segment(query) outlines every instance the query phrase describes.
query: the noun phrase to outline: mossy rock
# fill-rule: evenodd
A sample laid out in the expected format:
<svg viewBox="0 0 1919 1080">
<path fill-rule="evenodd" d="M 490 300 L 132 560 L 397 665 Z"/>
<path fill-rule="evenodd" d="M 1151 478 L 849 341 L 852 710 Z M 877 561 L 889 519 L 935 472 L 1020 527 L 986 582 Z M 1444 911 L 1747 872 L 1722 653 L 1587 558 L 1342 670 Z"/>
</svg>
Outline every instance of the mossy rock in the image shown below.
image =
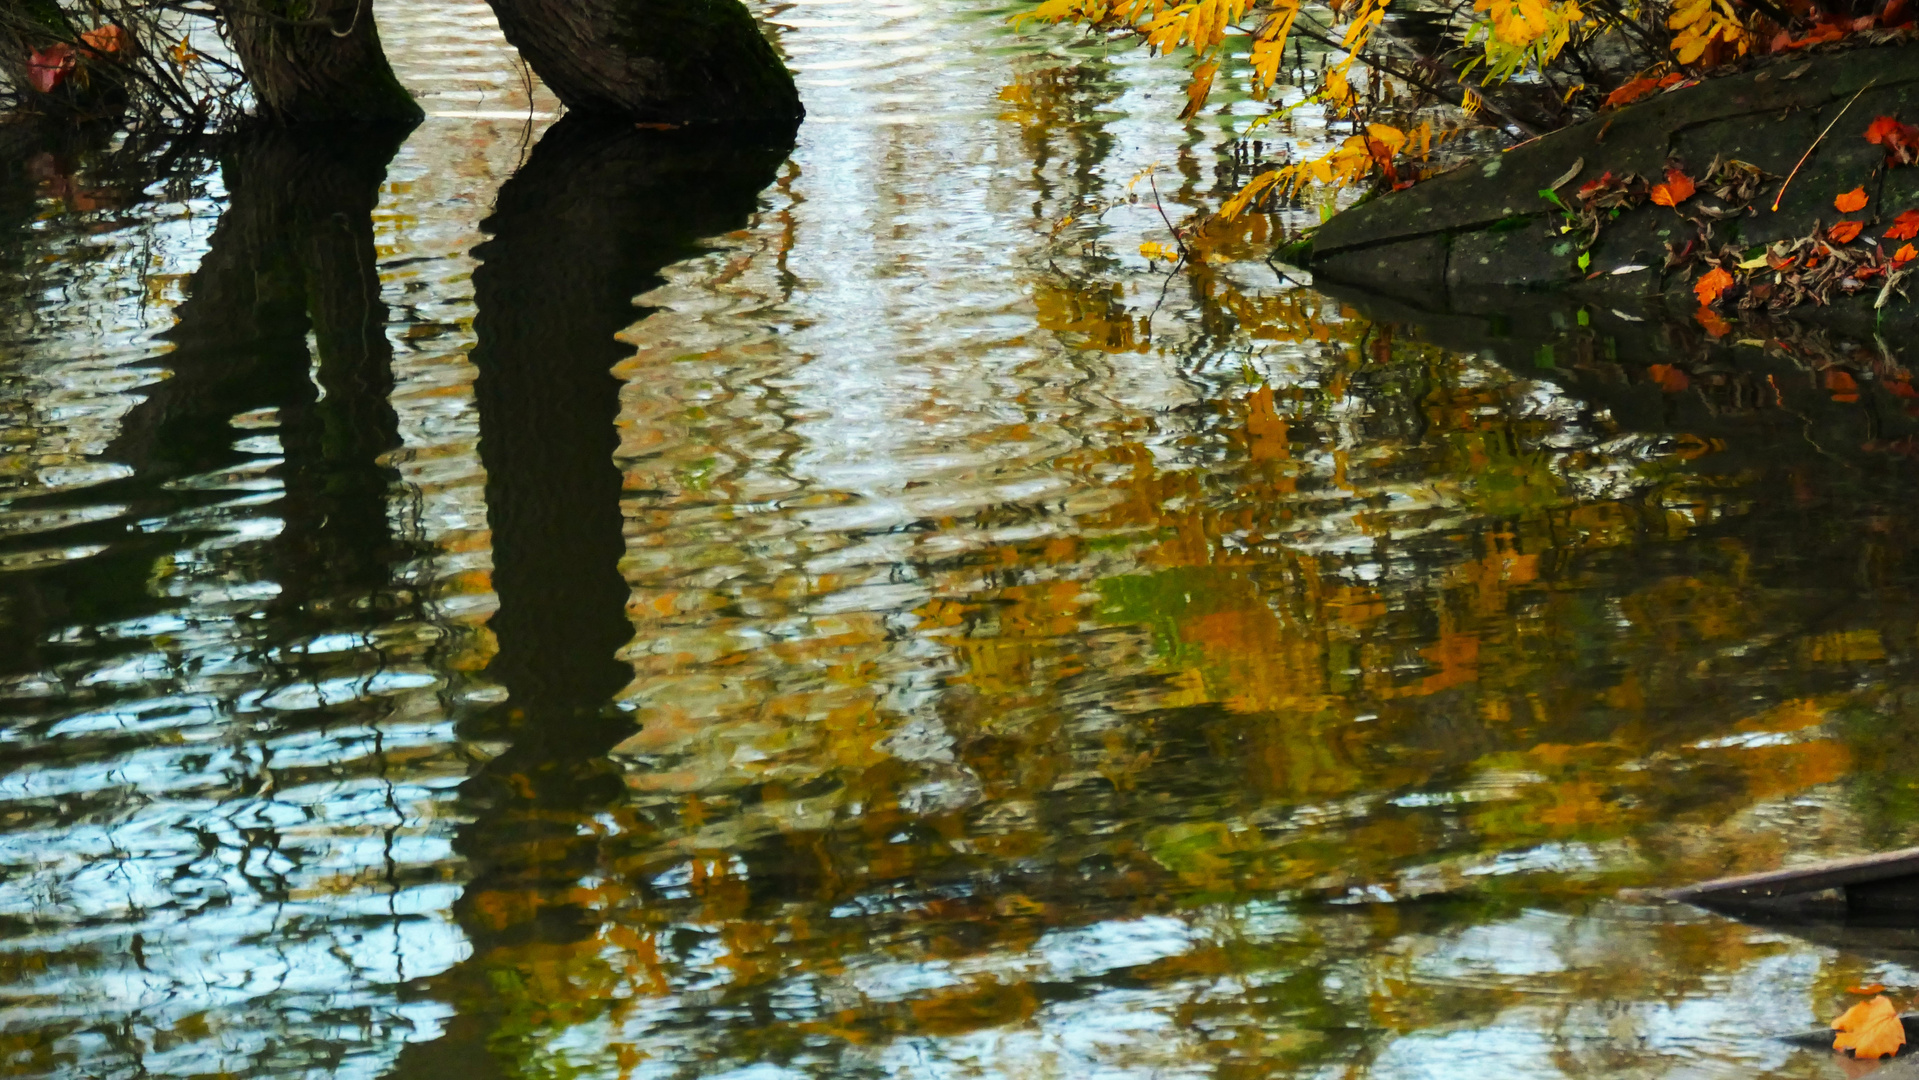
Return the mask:
<svg viewBox="0 0 1919 1080">
<path fill-rule="evenodd" d="M 1759 70 L 1702 82 L 1587 121 L 1406 189 L 1350 208 L 1331 219 L 1315 234 L 1310 267 L 1325 280 L 1376 291 L 1436 312 L 1476 306 L 1475 295 L 1499 287 L 1565 290 L 1582 297 L 1616 303 L 1663 293 L 1680 302 L 1691 283 L 1678 274 L 1661 275 L 1666 241 L 1692 236 L 1692 226 L 1670 208 L 1645 203 L 1606 224 L 1584 270 L 1578 265 L 1584 235 L 1562 231 L 1562 211 L 1538 193 L 1580 164 L 1562 194 L 1607 172 L 1660 178 L 1669 160 L 1702 177 L 1715 157 L 1745 161 L 1784 177 L 1842 109 L 1848 110 L 1792 180 L 1776 212 L 1767 197 L 1754 213 L 1716 225 L 1715 241 L 1752 245 L 1803 236 L 1838 219 L 1833 197 L 1862 185 L 1872 198 L 1863 217 L 1870 237 L 1900 211 L 1919 205 L 1919 167 L 1885 168 L 1883 150 L 1862 137 L 1873 118 L 1888 114 L 1919 122 L 1919 47 L 1902 44 L 1780 59 Z M 1653 269 L 1619 276 L 1609 272 L 1632 264 Z M 1870 308 L 1870 293 L 1846 306 Z"/>
</svg>

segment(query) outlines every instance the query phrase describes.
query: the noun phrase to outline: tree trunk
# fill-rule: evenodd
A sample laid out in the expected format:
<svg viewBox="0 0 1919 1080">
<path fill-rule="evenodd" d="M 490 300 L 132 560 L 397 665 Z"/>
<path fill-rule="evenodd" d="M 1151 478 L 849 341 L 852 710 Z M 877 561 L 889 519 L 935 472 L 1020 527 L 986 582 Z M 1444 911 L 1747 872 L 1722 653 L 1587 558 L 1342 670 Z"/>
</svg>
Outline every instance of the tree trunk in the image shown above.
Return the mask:
<svg viewBox="0 0 1919 1080">
<path fill-rule="evenodd" d="M 716 124 L 793 125 L 805 114 L 791 76 L 740 0 L 489 0 L 505 35 L 567 107 L 575 112 L 616 116 L 644 123 L 689 126 Z"/>
<path fill-rule="evenodd" d="M 211 0 L 226 24 L 262 113 L 280 123 L 364 123 L 417 122 L 425 114 L 396 78 L 382 50 L 372 11 L 372 0 Z"/>
</svg>

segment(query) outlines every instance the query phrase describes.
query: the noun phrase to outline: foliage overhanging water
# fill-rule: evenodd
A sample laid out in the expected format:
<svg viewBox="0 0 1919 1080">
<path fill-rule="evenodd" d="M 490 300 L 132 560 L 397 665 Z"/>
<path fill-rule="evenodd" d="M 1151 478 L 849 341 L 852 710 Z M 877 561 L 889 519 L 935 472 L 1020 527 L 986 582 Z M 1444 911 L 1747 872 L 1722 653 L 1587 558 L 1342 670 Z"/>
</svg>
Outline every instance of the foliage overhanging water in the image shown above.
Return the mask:
<svg viewBox="0 0 1919 1080">
<path fill-rule="evenodd" d="M 1005 27 L 1001 9 L 805 0 L 764 12 L 799 73 L 811 115 L 794 146 L 706 146 L 558 123 L 475 3 L 386 4 L 382 34 L 434 117 L 398 145 L 276 137 L 173 158 L 163 175 L 112 175 L 101 150 L 40 153 L 7 175 L 0 389 L 0 1074 L 11 1076 L 1515 1076 L 1822 1076 L 1831 1057 L 1776 1041 L 1837 1012 L 1853 983 L 1919 984 L 1900 963 L 1634 899 L 1630 890 L 1919 840 L 1919 752 L 1906 734 L 1919 576 L 1903 382 L 1810 364 L 1711 370 L 1606 351 L 1553 311 L 1482 350 L 1370 319 L 1251 260 L 1167 276 L 1134 253 L 1183 211 L 1217 197 L 1214 166 L 1246 109 L 1177 124 L 1178 72 Z M 1317 217 L 1301 207 L 1252 221 L 1249 247 Z M 1315 119 L 1259 137 L 1312 145 Z"/>
</svg>

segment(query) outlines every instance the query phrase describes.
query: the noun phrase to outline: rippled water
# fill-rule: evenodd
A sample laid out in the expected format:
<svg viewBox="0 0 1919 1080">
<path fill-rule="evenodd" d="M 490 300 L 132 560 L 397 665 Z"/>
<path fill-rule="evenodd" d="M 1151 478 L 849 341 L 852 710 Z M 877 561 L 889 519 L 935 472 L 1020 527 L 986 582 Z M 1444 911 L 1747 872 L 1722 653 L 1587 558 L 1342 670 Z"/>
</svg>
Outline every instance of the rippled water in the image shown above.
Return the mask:
<svg viewBox="0 0 1919 1080">
<path fill-rule="evenodd" d="M 1778 1040 L 1835 1013 L 1853 983 L 1919 984 L 1911 954 L 1827 944 L 1644 900 L 1644 888 L 1919 841 L 1919 754 L 1907 736 L 1919 618 L 1910 380 L 1895 346 L 1806 331 L 1735 347 L 1688 328 L 1517 300 L 1493 320 L 1429 318 L 1315 291 L 1256 258 L 1167 274 L 1136 251 L 1207 200 L 1246 106 L 1180 125 L 1178 72 L 1051 34 L 1017 35 L 996 7 L 806 0 L 761 11 L 800 76 L 810 115 L 795 144 L 707 144 L 568 121 L 501 43 L 484 4 L 392 0 L 379 10 L 396 68 L 433 115 L 402 141 L 279 136 L 144 156 L 105 146 L 50 146 L 0 177 L 0 425 L 0 1074 L 11 1076 L 1828 1076 L 1832 1057 Z M 1255 220 L 1245 253 L 1318 219 L 1306 205 Z M 1261 138 L 1306 146 L 1325 134 L 1307 111 Z"/>
</svg>

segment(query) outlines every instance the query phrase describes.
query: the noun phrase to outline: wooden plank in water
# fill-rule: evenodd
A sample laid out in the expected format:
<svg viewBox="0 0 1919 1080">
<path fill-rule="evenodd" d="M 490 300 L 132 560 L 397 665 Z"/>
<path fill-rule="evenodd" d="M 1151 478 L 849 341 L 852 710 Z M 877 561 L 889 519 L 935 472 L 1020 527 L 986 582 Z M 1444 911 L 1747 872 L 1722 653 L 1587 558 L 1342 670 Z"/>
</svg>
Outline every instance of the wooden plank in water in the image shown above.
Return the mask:
<svg viewBox="0 0 1919 1080">
<path fill-rule="evenodd" d="M 1662 895 L 1669 899 L 1695 903 L 1771 898 L 1859 885 L 1919 875 L 1919 847 L 1822 862 L 1776 871 L 1724 878 L 1666 891 Z"/>
</svg>

